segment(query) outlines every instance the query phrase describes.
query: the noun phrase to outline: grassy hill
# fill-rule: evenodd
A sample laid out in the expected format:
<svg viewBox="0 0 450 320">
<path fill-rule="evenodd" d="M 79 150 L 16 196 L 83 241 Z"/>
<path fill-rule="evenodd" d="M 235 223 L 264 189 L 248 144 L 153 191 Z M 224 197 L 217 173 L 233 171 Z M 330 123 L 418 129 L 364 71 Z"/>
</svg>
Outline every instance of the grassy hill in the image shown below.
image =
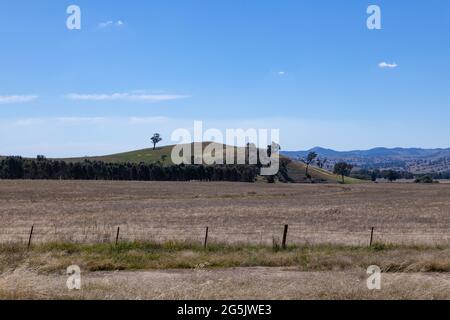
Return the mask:
<svg viewBox="0 0 450 320">
<path fill-rule="evenodd" d="M 115 154 L 102 156 L 60 159 L 69 162 L 77 162 L 86 160 L 109 162 L 149 163 L 154 163 L 158 161 L 162 161 L 162 156 L 166 157 L 164 164 L 169 165 L 173 164 L 171 160 L 171 155 L 174 145 L 159 147 L 154 150 L 151 148 L 138 150 Z M 309 169 L 309 173 L 315 182 L 328 183 L 335 183 L 341 181 L 342 178 L 326 170 L 311 166 Z M 288 164 L 288 173 L 290 177 L 294 182 L 301 183 L 308 182 L 306 178 L 306 164 L 299 162 L 293 161 Z M 345 181 L 348 183 L 361 183 L 361 180 L 346 177 Z M 227 148 L 234 148 L 235 152 L 240 148 L 229 146 L 224 146 L 224 154 Z M 205 142 L 202 147 L 203 148 L 211 143 Z M 282 158 L 286 158 L 283 155 Z"/>
<path fill-rule="evenodd" d="M 314 181 L 318 183 L 333 183 L 340 182 L 342 178 L 326 170 L 315 167 L 310 166 L 309 173 Z M 305 183 L 309 181 L 306 178 L 306 166 L 304 163 L 293 161 L 288 165 L 288 171 L 289 177 L 298 183 Z M 345 182 L 353 184 L 356 183 L 363 183 L 364 181 L 357 179 L 345 177 Z"/>
<path fill-rule="evenodd" d="M 153 150 L 152 148 L 144 149 L 109 155 L 102 156 L 84 157 L 71 158 L 57 159 L 59 160 L 63 160 L 67 162 L 78 162 L 86 160 L 97 161 L 101 161 L 111 163 L 154 163 L 161 160 L 163 155 L 167 156 L 166 164 L 172 164 L 170 158 L 173 146 L 163 146 L 165 147 L 160 147 Z"/>
<path fill-rule="evenodd" d="M 81 162 L 85 160 L 96 161 L 101 161 L 109 163 L 155 163 L 164 159 L 163 165 L 172 165 L 171 155 L 174 145 L 158 147 L 154 150 L 150 148 L 102 156 L 84 157 L 68 158 L 54 159 L 72 163 Z M 335 183 L 341 181 L 341 177 L 323 169 L 311 166 L 309 172 L 314 182 L 321 183 Z M 306 178 L 306 164 L 296 161 L 291 161 L 287 167 L 289 176 L 294 182 L 301 183 L 309 182 Z M 361 180 L 350 178 L 346 178 L 346 183 L 361 183 Z M 228 146 L 223 146 L 225 155 L 227 148 L 233 148 L 236 154 L 238 150 L 242 150 L 243 148 Z M 203 149 L 212 143 L 206 142 L 202 146 Z M 193 153 L 193 144 L 189 145 Z M 289 159 L 281 155 L 282 159 Z"/>
<path fill-rule="evenodd" d="M 135 163 L 154 163 L 158 161 L 162 162 L 162 158 L 165 157 L 164 165 L 172 165 L 173 163 L 171 160 L 171 155 L 174 144 L 169 146 L 157 147 L 156 149 L 150 148 L 103 156 L 85 157 L 72 158 L 58 159 L 68 162 L 78 162 L 86 160 L 97 161 L 109 162 L 114 163 L 122 162 Z M 235 147 L 223 145 L 224 153 L 224 159 L 227 148 L 233 148 L 236 155 L 238 149 L 244 149 L 242 148 Z M 202 150 L 204 150 L 206 146 L 211 145 L 211 142 L 203 142 L 202 145 Z M 192 154 L 194 154 L 194 144 L 190 145 Z M 218 144 L 215 145 L 219 146 Z"/>
</svg>

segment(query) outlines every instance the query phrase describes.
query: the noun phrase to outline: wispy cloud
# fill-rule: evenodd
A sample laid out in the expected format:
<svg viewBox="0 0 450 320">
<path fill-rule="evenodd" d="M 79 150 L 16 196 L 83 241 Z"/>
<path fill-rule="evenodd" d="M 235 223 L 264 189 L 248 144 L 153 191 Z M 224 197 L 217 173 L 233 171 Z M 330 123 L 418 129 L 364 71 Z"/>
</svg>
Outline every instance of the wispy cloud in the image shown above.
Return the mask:
<svg viewBox="0 0 450 320">
<path fill-rule="evenodd" d="M 142 94 L 124 93 L 102 94 L 83 94 L 73 93 L 66 96 L 69 100 L 86 101 L 95 101 L 99 102 L 104 101 L 125 101 L 148 102 L 157 102 L 173 100 L 177 100 L 185 98 L 187 96 L 168 94 Z"/>
<path fill-rule="evenodd" d="M 72 124 L 76 125 L 81 124 L 96 124 L 103 123 L 111 119 L 110 118 L 100 117 L 57 117 L 51 118 L 38 117 L 34 118 L 25 118 L 17 119 L 10 124 L 17 126 L 31 126 L 40 125 L 59 124 L 68 125 Z"/>
<path fill-rule="evenodd" d="M 22 118 L 24 119 L 19 119 L 13 122 L 12 124 L 15 126 L 24 126 L 22 127 L 37 125 L 41 124 L 45 121 L 43 119 L 39 118 Z"/>
<path fill-rule="evenodd" d="M 130 117 L 129 119 L 129 123 L 133 125 L 153 124 L 158 123 L 163 123 L 169 120 L 168 118 L 164 117 Z"/>
<path fill-rule="evenodd" d="M 166 123 L 170 121 L 170 118 L 162 116 L 144 117 L 146 116 L 120 117 L 95 117 L 73 116 L 69 116 L 65 117 L 45 117 L 25 118 L 21 118 L 11 121 L 7 121 L 3 124 L 8 124 L 15 126 L 19 126 L 23 127 L 27 126 L 54 125 L 85 125 L 106 124 L 137 125 L 160 124 Z"/>
<path fill-rule="evenodd" d="M 24 103 L 31 102 L 38 99 L 38 96 L 32 95 L 12 95 L 10 96 L 0 96 L 0 104 L 7 104 Z"/>
<path fill-rule="evenodd" d="M 57 120 L 57 121 L 64 124 L 96 124 L 104 122 L 108 120 L 107 118 L 101 117 L 60 117 L 55 119 Z"/>
<path fill-rule="evenodd" d="M 385 68 L 389 68 L 391 69 L 396 68 L 399 66 L 395 63 L 380 62 L 378 66 L 383 69 Z"/>
<path fill-rule="evenodd" d="M 108 21 L 106 22 L 102 22 L 98 24 L 98 27 L 101 28 L 105 28 L 112 25 L 113 23 L 113 21 Z"/>
<path fill-rule="evenodd" d="M 106 28 L 114 26 L 119 27 L 123 26 L 124 24 L 125 23 L 121 20 L 115 21 L 110 20 L 108 21 L 99 23 L 98 26 L 100 28 Z"/>
</svg>

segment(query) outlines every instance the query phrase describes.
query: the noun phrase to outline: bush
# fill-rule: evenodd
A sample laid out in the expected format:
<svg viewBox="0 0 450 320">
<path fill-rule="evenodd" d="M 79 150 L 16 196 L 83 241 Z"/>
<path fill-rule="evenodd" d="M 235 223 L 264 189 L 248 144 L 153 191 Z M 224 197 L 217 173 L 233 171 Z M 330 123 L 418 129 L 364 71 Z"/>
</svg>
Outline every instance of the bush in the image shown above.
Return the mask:
<svg viewBox="0 0 450 320">
<path fill-rule="evenodd" d="M 434 181 L 432 177 L 428 176 L 421 176 L 423 177 L 419 177 L 415 179 L 415 183 L 424 183 L 428 184 L 435 183 L 439 183 L 436 181 Z"/>
</svg>

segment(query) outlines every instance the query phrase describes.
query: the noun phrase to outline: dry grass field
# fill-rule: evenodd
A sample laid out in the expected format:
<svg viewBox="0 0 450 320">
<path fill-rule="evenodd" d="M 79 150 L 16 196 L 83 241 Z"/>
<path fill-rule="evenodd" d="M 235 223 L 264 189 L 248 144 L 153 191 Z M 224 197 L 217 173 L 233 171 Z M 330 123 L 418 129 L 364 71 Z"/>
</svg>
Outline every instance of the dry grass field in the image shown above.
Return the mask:
<svg viewBox="0 0 450 320">
<path fill-rule="evenodd" d="M 88 273 L 82 275 L 83 288 L 79 291 L 69 291 L 66 287 L 67 276 L 55 274 L 37 274 L 28 270 L 18 270 L 0 277 L 0 299 L 130 299 L 167 299 L 172 300 L 233 299 L 265 299 L 269 300 L 278 299 L 289 300 L 322 299 L 353 299 L 450 299 L 450 274 L 424 273 L 398 273 L 384 274 L 382 282 L 382 291 L 369 291 L 366 286 L 367 275 L 362 271 L 357 270 L 342 272 L 303 272 L 290 268 L 242 268 L 222 269 L 211 271 L 179 270 L 163 270 L 128 272 L 106 272 Z"/>
<path fill-rule="evenodd" d="M 382 184 L 322 185 L 215 183 L 56 181 L 0 181 L 0 299 L 450 299 L 450 185 Z M 68 291 L 65 285 L 67 267 L 73 264 L 79 265 L 83 272 L 83 287 L 81 291 Z M 381 291 L 369 291 L 365 286 L 367 266 L 379 265 L 383 272 L 383 286 Z M 284 224 L 289 224 L 288 248 L 282 251 L 279 247 Z M 210 228 L 208 249 L 202 246 L 206 225 Z M 30 229 L 34 224 L 34 231 L 31 249 L 26 247 Z M 375 227 L 374 247 L 368 248 L 371 227 Z M 119 245 L 114 245 L 117 227 L 120 227 Z"/>
<path fill-rule="evenodd" d="M 132 182 L 57 181 L 0 181 L 0 242 L 10 242 L 27 241 L 31 225 L 35 226 L 33 242 L 64 241 L 93 242 L 114 241 L 117 226 L 121 226 L 120 240 L 136 240 L 159 241 L 177 240 L 202 241 L 207 225 L 210 229 L 209 239 L 213 242 L 268 244 L 281 239 L 284 224 L 290 225 L 288 237 L 289 243 L 327 243 L 353 245 L 368 245 L 371 227 L 376 227 L 374 241 L 401 244 L 450 244 L 450 185 L 384 184 L 326 185 L 214 183 Z"/>
</svg>

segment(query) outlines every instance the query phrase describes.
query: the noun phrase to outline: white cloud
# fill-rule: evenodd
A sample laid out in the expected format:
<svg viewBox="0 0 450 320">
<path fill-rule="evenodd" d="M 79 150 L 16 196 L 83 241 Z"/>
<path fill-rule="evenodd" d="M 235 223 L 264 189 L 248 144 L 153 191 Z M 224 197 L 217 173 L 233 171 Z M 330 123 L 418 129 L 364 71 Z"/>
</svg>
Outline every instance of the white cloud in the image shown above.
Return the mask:
<svg viewBox="0 0 450 320">
<path fill-rule="evenodd" d="M 0 104 L 5 104 L 24 103 L 31 102 L 39 98 L 37 97 L 39 96 L 31 95 L 14 95 L 10 96 L 0 96 Z"/>
<path fill-rule="evenodd" d="M 286 72 L 284 71 L 280 71 L 279 70 L 278 75 L 282 76 L 286 74 Z"/>
<path fill-rule="evenodd" d="M 124 22 L 121 20 L 119 20 L 115 22 L 111 20 L 108 21 L 99 23 L 98 26 L 100 28 L 105 28 L 113 26 L 120 27 L 124 25 Z"/>
<path fill-rule="evenodd" d="M 103 123 L 109 120 L 109 118 L 99 117 L 56 117 L 54 118 L 23 118 L 17 119 L 11 123 L 14 126 L 25 126 L 46 125 L 58 123 L 61 124 L 96 124 Z"/>
<path fill-rule="evenodd" d="M 35 126 L 44 125 L 48 126 L 53 125 L 82 125 L 105 124 L 137 125 L 160 124 L 166 123 L 171 120 L 165 116 L 143 117 L 85 117 L 81 116 L 79 117 L 75 116 L 71 117 L 51 117 L 21 118 L 10 121 L 5 122 L 4 125 L 8 124 L 15 126 Z"/>
<path fill-rule="evenodd" d="M 186 96 L 166 94 L 136 94 L 124 93 L 102 94 L 81 94 L 73 93 L 66 96 L 69 100 L 86 101 L 126 101 L 149 102 L 159 102 L 163 101 L 176 100 L 186 98 Z"/>
<path fill-rule="evenodd" d="M 96 124 L 104 122 L 108 120 L 107 118 L 99 117 L 59 117 L 61 118 L 56 118 L 57 121 L 62 123 L 65 124 Z"/>
<path fill-rule="evenodd" d="M 390 63 L 382 62 L 377 65 L 381 68 L 389 68 L 391 69 L 396 68 L 399 66 L 395 63 Z"/>
<path fill-rule="evenodd" d="M 99 23 L 98 27 L 99 26 L 101 28 L 105 28 L 112 25 L 113 23 L 113 21 L 108 21 L 104 22 Z"/>
<path fill-rule="evenodd" d="M 133 125 L 152 124 L 159 123 L 163 123 L 169 120 L 168 118 L 164 117 L 133 117 L 129 118 L 129 123 Z"/>
<path fill-rule="evenodd" d="M 22 118 L 24 119 L 19 119 L 14 122 L 13 123 L 14 126 L 30 126 L 42 124 L 44 121 L 43 119 L 37 118 Z"/>
</svg>

